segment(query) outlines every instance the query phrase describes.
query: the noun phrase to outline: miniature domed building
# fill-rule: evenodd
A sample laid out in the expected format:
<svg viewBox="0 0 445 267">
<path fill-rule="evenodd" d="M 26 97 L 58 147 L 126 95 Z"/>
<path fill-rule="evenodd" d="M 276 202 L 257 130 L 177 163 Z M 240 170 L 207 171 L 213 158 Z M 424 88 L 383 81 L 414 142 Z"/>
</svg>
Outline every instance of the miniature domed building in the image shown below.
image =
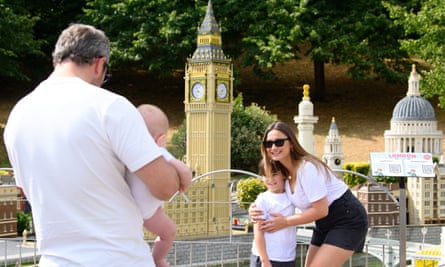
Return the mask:
<svg viewBox="0 0 445 267">
<path fill-rule="evenodd" d="M 394 109 L 390 124 L 392 129 L 385 131 L 384 135 L 385 141 L 385 152 L 414 153 L 430 153 L 442 163 L 443 153 L 442 144 L 443 134 L 441 130 L 438 130 L 434 109 L 430 102 L 425 99 L 420 95 L 419 84 L 419 77 L 414 64 L 409 79 L 409 83 L 407 95 L 397 103 Z M 408 215 L 408 224 L 424 224 L 445 223 L 445 209 L 443 209 L 436 203 L 445 203 L 445 195 L 438 194 L 445 186 L 445 180 L 441 173 L 436 171 L 436 177 L 430 178 L 421 178 L 419 177 L 407 179 Z"/>
<path fill-rule="evenodd" d="M 419 78 L 414 65 L 410 75 L 407 95 L 397 103 L 393 111 L 391 122 L 391 129 L 384 132 L 385 144 L 385 152 L 418 153 L 431 153 L 433 157 L 442 158 L 442 141 L 443 135 L 442 131 L 437 130 L 437 122 L 434 109 L 429 101 L 422 97 L 419 90 Z"/>
</svg>

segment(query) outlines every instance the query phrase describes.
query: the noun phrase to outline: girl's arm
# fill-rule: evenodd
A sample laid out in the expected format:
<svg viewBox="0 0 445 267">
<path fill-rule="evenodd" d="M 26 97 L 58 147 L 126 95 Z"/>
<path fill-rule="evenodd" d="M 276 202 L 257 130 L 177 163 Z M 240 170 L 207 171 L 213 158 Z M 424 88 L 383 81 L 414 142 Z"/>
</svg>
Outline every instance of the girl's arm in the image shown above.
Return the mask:
<svg viewBox="0 0 445 267">
<path fill-rule="evenodd" d="M 254 239 L 255 247 L 259 255 L 261 262 L 262 267 L 270 267 L 271 265 L 270 261 L 268 257 L 264 235 L 264 232 L 259 229 L 259 224 L 254 224 Z"/>
</svg>

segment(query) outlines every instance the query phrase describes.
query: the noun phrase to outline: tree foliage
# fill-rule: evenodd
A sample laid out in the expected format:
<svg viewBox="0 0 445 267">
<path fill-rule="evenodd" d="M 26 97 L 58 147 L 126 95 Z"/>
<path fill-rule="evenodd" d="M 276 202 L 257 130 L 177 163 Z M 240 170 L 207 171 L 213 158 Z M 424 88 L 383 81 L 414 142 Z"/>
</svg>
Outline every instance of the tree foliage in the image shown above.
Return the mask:
<svg viewBox="0 0 445 267">
<path fill-rule="evenodd" d="M 257 73 L 269 77 L 275 64 L 298 59 L 302 56 L 309 56 L 314 62 L 314 101 L 324 95 L 324 63 L 347 66 L 351 77 L 363 79 L 383 78 L 389 81 L 405 80 L 407 69 L 405 50 L 426 60 L 433 68 L 424 72 L 426 84 L 432 88 L 426 95 L 438 95 L 443 102 L 445 97 L 440 88 L 445 71 L 441 63 L 443 26 L 442 7 L 439 0 L 411 1 L 393 0 L 385 7 L 379 0 L 334 1 L 328 0 L 266 0 L 262 1 L 240 0 L 212 0 L 215 18 L 221 22 L 224 51 L 237 62 L 252 68 Z M 104 30 L 112 41 L 112 68 L 141 68 L 160 74 L 168 74 L 183 67 L 185 60 L 195 50 L 198 25 L 203 21 L 208 0 L 137 0 L 127 1 L 109 0 L 51 1 L 0 0 L 1 17 L 0 30 L 2 37 L 0 44 L 0 76 L 21 76 L 20 67 L 26 65 L 34 67 L 35 63 L 29 61 L 27 55 L 39 53 L 45 54 L 48 65 L 52 46 L 61 30 L 72 22 L 90 23 Z M 399 38 L 405 40 L 400 50 Z M 389 16 L 390 12 L 397 23 Z"/>
<path fill-rule="evenodd" d="M 39 54 L 40 50 L 41 41 L 35 40 L 33 27 L 38 19 L 38 17 L 33 17 L 24 7 L 16 5 L 12 2 L 0 0 L 0 77 L 14 78 L 23 80 L 28 78 L 23 72 L 23 63 L 25 63 L 28 56 Z"/>
<path fill-rule="evenodd" d="M 154 1 L 138 0 L 128 1 L 100 0 L 88 1 L 85 11 L 86 19 L 90 21 L 105 31 L 110 39 L 112 47 L 112 65 L 116 68 L 124 68 L 128 66 L 138 66 L 153 72 L 164 74 L 170 74 L 173 69 L 182 68 L 188 54 L 193 52 L 196 47 L 197 25 L 204 16 L 206 6 L 199 4 L 199 1 L 183 0 L 158 0 Z"/>
<path fill-rule="evenodd" d="M 40 79 L 42 75 L 47 75 L 52 66 L 51 55 L 54 45 L 61 31 L 71 23 L 80 21 L 78 19 L 82 12 L 85 0 L 71 1 L 49 0 L 35 0 L 31 1 L 21 0 L 0 0 L 0 32 L 1 36 L 0 43 L 0 78 L 5 79 L 21 80 Z"/>
<path fill-rule="evenodd" d="M 400 40 L 402 48 L 407 50 L 411 57 L 423 60 L 427 63 L 427 68 L 420 73 L 423 75 L 421 90 L 425 97 L 430 97 L 437 96 L 439 100 L 439 107 L 445 108 L 445 49 L 445 7 L 442 0 L 425 0 L 423 1 L 416 1 L 408 6 L 397 5 L 386 2 L 386 7 L 390 10 L 392 18 L 394 18 L 396 23 L 405 29 L 406 38 Z"/>
<path fill-rule="evenodd" d="M 251 103 L 250 106 L 244 106 L 242 94 L 239 94 L 234 100 L 232 116 L 231 117 L 231 135 L 232 139 L 231 144 L 231 168 L 247 170 L 255 172 L 257 169 L 258 163 L 261 158 L 261 153 L 260 148 L 263 135 L 266 128 L 269 124 L 277 120 L 277 115 L 272 114 L 263 107 L 258 106 L 256 103 Z"/>
<path fill-rule="evenodd" d="M 257 1 L 245 0 L 212 0 L 215 18 L 222 23 L 223 47 L 226 53 L 245 66 L 253 66 L 253 71 L 269 78 L 275 64 L 297 59 L 304 55 L 310 56 L 319 70 L 315 72 L 314 100 L 322 97 L 324 82 L 316 82 L 324 79 L 323 64 L 328 63 L 346 65 L 352 77 L 363 79 L 383 78 L 389 81 L 397 81 L 405 78 L 404 59 L 406 55 L 397 41 L 403 33 L 402 27 L 393 23 L 381 2 L 376 0 L 337 1 L 325 0 L 316 1 L 272 0 Z M 128 64 L 137 64 L 151 71 L 159 71 L 167 73 L 182 66 L 186 58 L 196 47 L 197 26 L 202 22 L 208 0 L 159 0 L 153 1 L 137 0 L 127 1 L 105 0 L 89 0 L 85 10 L 87 18 L 106 31 L 112 41 L 114 64 L 122 67 Z"/>
<path fill-rule="evenodd" d="M 303 56 L 309 56 L 314 63 L 314 100 L 322 99 L 324 95 L 324 64 L 328 63 L 347 66 L 351 77 L 359 79 L 375 79 L 382 78 L 389 82 L 403 81 L 406 77 L 406 52 L 399 49 L 398 39 L 403 35 L 403 28 L 393 23 L 389 16 L 389 13 L 380 2 L 375 0 L 339 1 L 322 0 L 318 1 L 303 0 L 299 1 L 283 0 L 269 0 L 257 2 L 237 0 L 230 0 L 221 10 L 223 17 L 230 17 L 223 25 L 227 25 L 227 32 L 237 34 L 239 38 L 231 38 L 243 48 L 241 56 L 243 64 L 252 65 L 256 73 L 270 74 L 275 64 L 299 58 Z M 226 13 L 233 12 L 228 5 L 237 6 L 242 15 L 233 17 Z"/>
<path fill-rule="evenodd" d="M 303 25 L 303 30 L 306 41 L 310 42 L 311 47 L 308 53 L 314 61 L 318 61 L 336 64 L 343 64 L 349 67 L 348 71 L 352 77 L 362 79 L 369 79 L 381 77 L 389 81 L 395 81 L 406 78 L 404 74 L 401 75 L 399 71 L 404 71 L 402 62 L 406 55 L 403 51 L 399 50 L 398 38 L 403 34 L 402 28 L 394 24 L 390 18 L 388 13 L 380 1 L 372 0 L 342 1 L 309 1 L 301 18 Z"/>
</svg>

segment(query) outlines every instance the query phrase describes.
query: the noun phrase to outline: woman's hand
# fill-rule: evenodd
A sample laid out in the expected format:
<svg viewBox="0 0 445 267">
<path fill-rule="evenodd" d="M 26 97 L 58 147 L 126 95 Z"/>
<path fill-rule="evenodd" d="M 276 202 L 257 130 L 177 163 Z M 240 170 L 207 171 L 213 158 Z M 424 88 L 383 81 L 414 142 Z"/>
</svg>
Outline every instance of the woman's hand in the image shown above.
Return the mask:
<svg viewBox="0 0 445 267">
<path fill-rule="evenodd" d="M 261 210 L 256 208 L 256 206 L 254 202 L 250 207 L 249 206 L 248 213 L 250 218 L 253 223 L 256 223 L 264 221 L 263 217 L 262 219 L 263 211 Z"/>
<path fill-rule="evenodd" d="M 271 233 L 282 229 L 288 226 L 287 219 L 279 213 L 270 213 L 270 215 L 274 218 L 266 220 L 260 223 L 260 230 Z"/>
</svg>

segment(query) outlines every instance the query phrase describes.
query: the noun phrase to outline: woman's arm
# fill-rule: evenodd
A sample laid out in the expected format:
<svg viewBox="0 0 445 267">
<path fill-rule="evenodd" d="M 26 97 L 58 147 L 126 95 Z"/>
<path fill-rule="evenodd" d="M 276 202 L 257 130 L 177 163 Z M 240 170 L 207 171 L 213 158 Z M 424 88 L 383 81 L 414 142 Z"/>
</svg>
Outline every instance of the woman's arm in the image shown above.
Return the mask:
<svg viewBox="0 0 445 267">
<path fill-rule="evenodd" d="M 274 232 L 290 226 L 295 226 L 310 223 L 322 218 L 328 215 L 328 204 L 327 197 L 320 198 L 321 199 L 311 203 L 311 207 L 300 214 L 296 214 L 291 216 L 285 217 L 278 213 L 271 213 L 270 215 L 274 217 L 273 219 L 267 220 L 261 223 L 260 230 L 267 232 Z"/>
</svg>

